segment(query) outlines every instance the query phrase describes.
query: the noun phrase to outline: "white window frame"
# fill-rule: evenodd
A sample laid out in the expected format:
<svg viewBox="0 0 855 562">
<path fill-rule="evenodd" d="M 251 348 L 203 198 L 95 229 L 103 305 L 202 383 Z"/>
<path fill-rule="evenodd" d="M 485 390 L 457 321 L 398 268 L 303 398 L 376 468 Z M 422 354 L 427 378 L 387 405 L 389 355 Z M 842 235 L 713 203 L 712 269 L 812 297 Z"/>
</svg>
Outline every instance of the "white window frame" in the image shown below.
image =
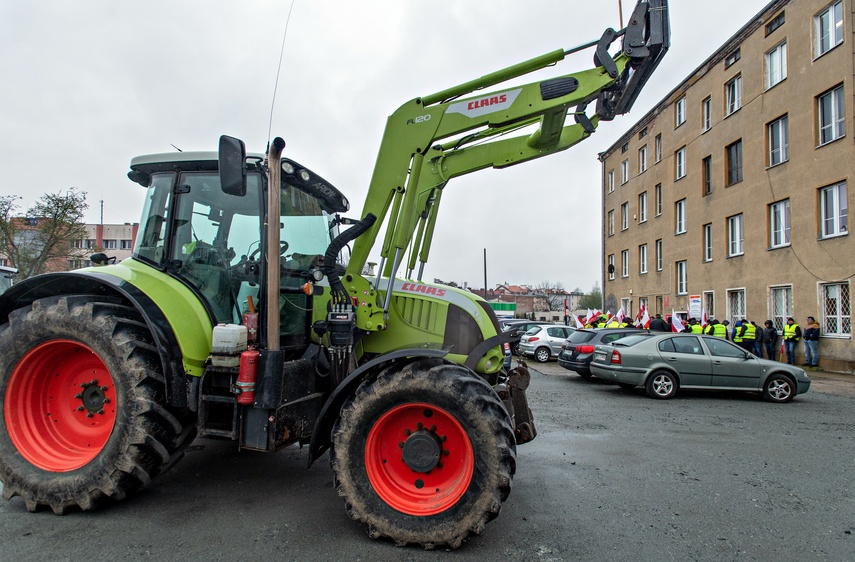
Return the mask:
<svg viewBox="0 0 855 562">
<path fill-rule="evenodd" d="M 685 96 L 675 102 L 675 129 L 682 125 L 686 120 L 686 100 Z"/>
<path fill-rule="evenodd" d="M 785 115 L 771 122 L 767 126 L 767 134 L 769 151 L 768 155 L 769 161 L 769 168 L 783 163 L 789 160 L 788 147 L 788 116 Z"/>
<path fill-rule="evenodd" d="M 676 295 L 683 295 L 688 294 L 687 281 L 687 260 L 682 260 L 675 263 L 676 274 Z"/>
<path fill-rule="evenodd" d="M 662 271 L 663 267 L 663 252 L 662 239 L 657 239 L 655 242 L 655 251 L 656 267 L 656 271 Z"/>
<path fill-rule="evenodd" d="M 615 177 L 614 170 L 610 170 L 608 173 L 608 193 L 610 193 L 614 192 L 615 188 Z"/>
<path fill-rule="evenodd" d="M 662 147 L 662 138 L 661 134 L 657 134 L 654 139 L 655 149 L 655 162 L 657 163 L 661 161 L 663 152 Z"/>
<path fill-rule="evenodd" d="M 821 226 L 820 231 L 822 239 L 846 235 L 848 234 L 848 195 L 846 182 L 839 182 L 839 183 L 829 186 L 820 189 L 820 220 Z"/>
<path fill-rule="evenodd" d="M 639 246 L 639 274 L 647 274 L 647 244 L 643 244 Z"/>
<path fill-rule="evenodd" d="M 628 173 L 629 175 L 629 162 L 627 158 L 621 162 L 621 185 L 626 184 L 629 178 Z"/>
<path fill-rule="evenodd" d="M 608 263 L 610 267 L 611 265 L 611 271 L 608 272 L 608 276 L 609 280 L 614 280 L 615 278 L 614 268 L 615 260 L 615 255 L 611 253 L 608 257 Z"/>
<path fill-rule="evenodd" d="M 621 209 L 621 230 L 624 231 L 628 229 L 629 222 L 628 213 L 628 202 L 624 202 L 621 206 L 620 211 Z"/>
<path fill-rule="evenodd" d="M 711 125 L 711 97 L 709 96 L 701 102 L 702 122 L 702 132 L 710 131 Z"/>
<path fill-rule="evenodd" d="M 818 58 L 843 43 L 844 32 L 842 4 L 842 0 L 837 0 L 827 6 L 814 17 L 814 58 Z"/>
<path fill-rule="evenodd" d="M 713 258 L 712 243 L 712 223 L 708 223 L 703 226 L 703 262 L 711 262 Z"/>
<path fill-rule="evenodd" d="M 685 177 L 686 173 L 686 146 L 679 148 L 675 153 L 675 181 Z"/>
<path fill-rule="evenodd" d="M 703 307 L 706 312 L 708 318 L 715 318 L 715 300 L 714 291 L 702 291 L 702 299 Z"/>
<path fill-rule="evenodd" d="M 608 236 L 614 236 L 614 227 L 615 223 L 614 220 L 614 209 L 608 211 L 607 216 L 607 220 Z"/>
<path fill-rule="evenodd" d="M 686 233 L 686 200 L 685 198 L 675 202 L 675 235 Z"/>
<path fill-rule="evenodd" d="M 647 168 L 647 147 L 646 145 L 638 149 L 640 150 L 638 151 L 639 163 L 639 174 L 644 173 Z"/>
<path fill-rule="evenodd" d="M 851 337 L 851 322 L 850 313 L 851 309 L 850 286 L 849 282 L 822 284 L 820 293 L 822 301 L 822 327 L 822 336 Z"/>
<path fill-rule="evenodd" d="M 787 44 L 784 40 L 765 54 L 765 86 L 766 90 L 770 89 L 787 78 Z"/>
<path fill-rule="evenodd" d="M 662 185 L 657 183 L 654 189 L 655 193 L 655 210 L 656 208 L 655 216 L 661 216 L 662 212 L 663 205 L 662 196 Z"/>
<path fill-rule="evenodd" d="M 621 255 L 622 265 L 622 269 L 621 273 L 623 278 L 627 278 L 629 275 L 629 249 L 626 250 L 622 250 Z"/>
<path fill-rule="evenodd" d="M 779 333 L 783 333 L 783 329 L 787 318 L 793 316 L 793 292 L 792 285 L 783 285 L 779 286 L 771 286 L 769 295 L 770 313 L 770 318 L 773 322 L 774 327 Z"/>
<path fill-rule="evenodd" d="M 843 85 L 841 84 L 817 97 L 818 146 L 822 146 L 845 136 L 845 100 L 844 96 Z M 826 104 L 824 100 L 828 100 L 831 103 Z"/>
<path fill-rule="evenodd" d="M 735 326 L 736 322 L 746 318 L 746 310 L 745 289 L 743 288 L 726 289 L 727 301 L 727 318 L 730 322 L 731 326 Z"/>
<path fill-rule="evenodd" d="M 742 78 L 740 73 L 725 84 L 725 116 L 729 116 L 737 111 L 741 108 L 742 96 Z"/>
<path fill-rule="evenodd" d="M 728 187 L 736 184 L 740 182 L 744 179 L 743 160 L 743 147 L 742 138 L 725 147 L 726 153 L 725 157 L 726 165 L 726 184 Z M 734 159 L 732 155 L 736 156 Z"/>
<path fill-rule="evenodd" d="M 646 191 L 639 194 L 639 203 L 638 222 L 643 223 L 647 221 L 647 193 Z"/>
<path fill-rule="evenodd" d="M 769 216 L 770 232 L 770 248 L 778 248 L 785 247 L 790 245 L 790 202 L 788 198 L 774 203 L 769 206 L 770 212 Z"/>
<path fill-rule="evenodd" d="M 728 246 L 728 257 L 734 257 L 744 255 L 744 231 L 743 214 L 738 214 L 727 218 Z"/>
</svg>

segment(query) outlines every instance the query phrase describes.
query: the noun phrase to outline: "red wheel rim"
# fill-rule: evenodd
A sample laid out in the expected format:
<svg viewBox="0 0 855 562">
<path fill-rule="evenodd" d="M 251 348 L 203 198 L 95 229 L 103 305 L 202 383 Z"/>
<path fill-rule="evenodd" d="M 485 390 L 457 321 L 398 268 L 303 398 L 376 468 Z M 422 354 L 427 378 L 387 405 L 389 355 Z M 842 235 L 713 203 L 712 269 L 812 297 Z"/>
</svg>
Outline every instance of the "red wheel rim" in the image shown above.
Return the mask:
<svg viewBox="0 0 855 562">
<path fill-rule="evenodd" d="M 116 421 L 116 399 L 114 382 L 103 361 L 87 346 L 71 340 L 53 340 L 41 344 L 27 352 L 16 365 L 9 379 L 4 401 L 5 421 L 10 439 L 21 455 L 34 466 L 50 472 L 66 472 L 80 468 L 97 456 L 108 440 Z"/>
<path fill-rule="evenodd" d="M 411 403 L 396 407 L 383 414 L 370 430 L 366 443 L 365 460 L 368 478 L 374 490 L 392 508 L 409 515 L 427 516 L 443 512 L 457 503 L 469 487 L 474 472 L 474 454 L 468 435 L 458 420 L 445 410 L 425 403 Z M 438 444 L 439 462 L 428 471 L 415 471 L 404 459 L 405 446 L 417 438 Z"/>
</svg>

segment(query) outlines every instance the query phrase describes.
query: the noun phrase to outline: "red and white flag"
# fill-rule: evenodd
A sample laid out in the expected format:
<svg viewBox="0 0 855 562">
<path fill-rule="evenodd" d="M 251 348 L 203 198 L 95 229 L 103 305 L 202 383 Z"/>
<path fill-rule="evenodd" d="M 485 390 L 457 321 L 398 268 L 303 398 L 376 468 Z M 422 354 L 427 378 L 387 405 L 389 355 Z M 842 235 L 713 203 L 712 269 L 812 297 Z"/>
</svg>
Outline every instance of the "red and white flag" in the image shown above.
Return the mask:
<svg viewBox="0 0 855 562">
<path fill-rule="evenodd" d="M 626 314 L 623 308 L 624 307 L 621 307 L 618 312 L 616 316 L 616 318 L 619 323 L 623 323 L 624 319 L 626 318 Z"/>
<path fill-rule="evenodd" d="M 682 322 L 678 315 L 677 316 L 672 308 L 671 322 L 672 324 L 672 332 L 681 332 L 685 330 L 685 327 Z"/>
<path fill-rule="evenodd" d="M 701 321 L 701 327 L 705 329 L 708 324 L 708 319 L 707 314 L 704 307 L 702 310 Z"/>
<path fill-rule="evenodd" d="M 575 322 L 576 326 L 577 329 L 581 329 L 584 328 L 584 324 L 580 321 L 579 316 L 574 315 Z"/>
<path fill-rule="evenodd" d="M 644 308 L 642 317 L 641 318 L 640 323 L 640 327 L 643 329 L 649 329 L 650 324 L 651 320 L 649 316 L 648 311 Z"/>
</svg>

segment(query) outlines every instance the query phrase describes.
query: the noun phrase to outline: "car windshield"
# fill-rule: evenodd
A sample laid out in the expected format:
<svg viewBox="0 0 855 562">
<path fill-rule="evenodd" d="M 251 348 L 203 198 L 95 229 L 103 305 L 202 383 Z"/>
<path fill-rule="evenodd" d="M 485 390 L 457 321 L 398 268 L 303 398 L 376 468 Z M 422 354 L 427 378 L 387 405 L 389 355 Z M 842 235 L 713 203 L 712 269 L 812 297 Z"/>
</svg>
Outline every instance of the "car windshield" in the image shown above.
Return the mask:
<svg viewBox="0 0 855 562">
<path fill-rule="evenodd" d="M 567 340 L 570 343 L 584 343 L 590 341 L 595 336 L 595 332 L 588 331 L 582 330 L 575 330 L 570 336 Z"/>
<path fill-rule="evenodd" d="M 638 335 L 633 335 L 622 338 L 612 343 L 613 346 L 630 347 L 635 345 L 649 338 L 649 334 L 640 334 Z"/>
</svg>

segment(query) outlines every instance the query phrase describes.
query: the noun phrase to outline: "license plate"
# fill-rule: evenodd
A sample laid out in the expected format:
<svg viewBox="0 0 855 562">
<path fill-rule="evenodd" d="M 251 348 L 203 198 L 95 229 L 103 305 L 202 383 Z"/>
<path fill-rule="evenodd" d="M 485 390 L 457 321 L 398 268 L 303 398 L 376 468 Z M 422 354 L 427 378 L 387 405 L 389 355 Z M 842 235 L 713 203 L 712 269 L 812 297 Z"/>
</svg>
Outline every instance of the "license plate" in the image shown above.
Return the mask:
<svg viewBox="0 0 855 562">
<path fill-rule="evenodd" d="M 602 361 L 604 362 L 606 357 L 606 353 L 604 352 L 599 352 L 599 351 L 594 353 L 594 360 L 597 361 Z"/>
</svg>

